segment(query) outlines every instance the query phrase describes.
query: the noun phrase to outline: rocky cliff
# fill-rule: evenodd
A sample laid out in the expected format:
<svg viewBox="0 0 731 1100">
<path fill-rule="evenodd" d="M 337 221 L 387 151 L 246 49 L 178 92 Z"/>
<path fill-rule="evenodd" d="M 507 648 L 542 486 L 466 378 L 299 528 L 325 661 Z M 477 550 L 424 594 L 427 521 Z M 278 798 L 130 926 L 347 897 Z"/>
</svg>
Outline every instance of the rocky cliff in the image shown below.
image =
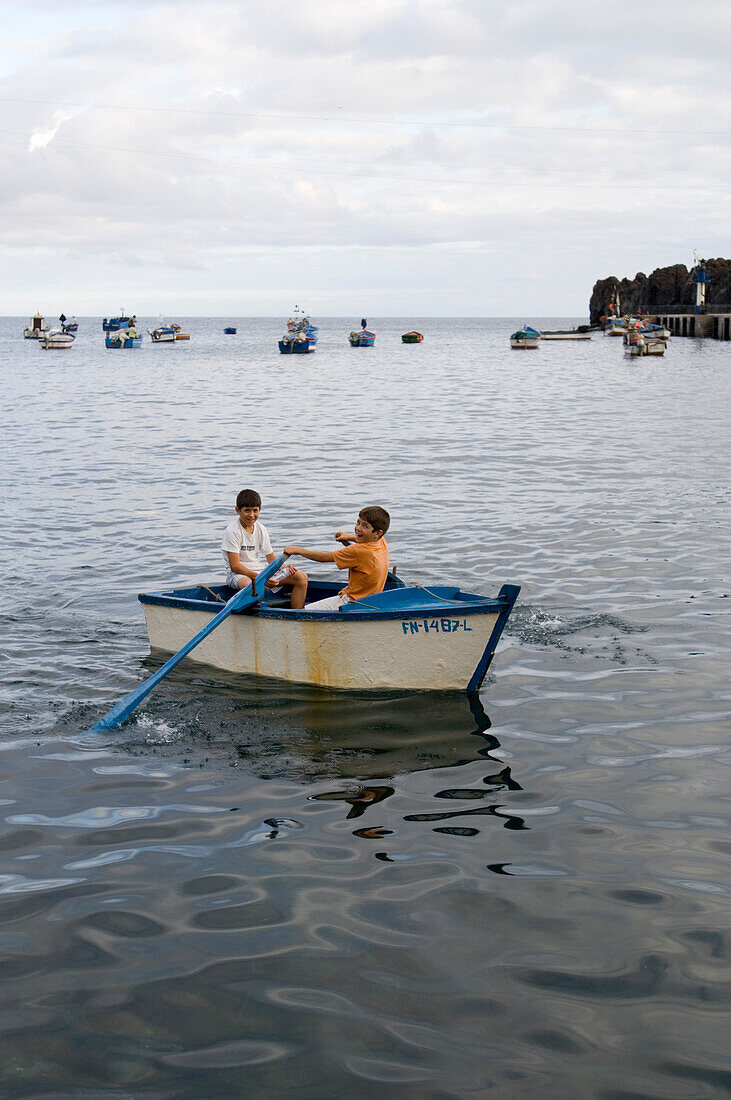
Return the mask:
<svg viewBox="0 0 731 1100">
<path fill-rule="evenodd" d="M 645 313 L 693 311 L 696 298 L 696 287 L 692 280 L 691 273 L 682 263 L 674 266 L 656 269 L 648 276 L 641 272 L 632 279 L 619 279 L 613 276 L 597 281 L 594 286 L 589 305 L 590 323 L 597 323 L 600 317 L 609 314 L 609 305 L 618 290 L 621 313 L 637 314 L 640 309 Z M 719 258 L 705 261 L 711 281 L 706 294 L 706 307 L 727 305 L 731 303 L 731 260 Z"/>
</svg>

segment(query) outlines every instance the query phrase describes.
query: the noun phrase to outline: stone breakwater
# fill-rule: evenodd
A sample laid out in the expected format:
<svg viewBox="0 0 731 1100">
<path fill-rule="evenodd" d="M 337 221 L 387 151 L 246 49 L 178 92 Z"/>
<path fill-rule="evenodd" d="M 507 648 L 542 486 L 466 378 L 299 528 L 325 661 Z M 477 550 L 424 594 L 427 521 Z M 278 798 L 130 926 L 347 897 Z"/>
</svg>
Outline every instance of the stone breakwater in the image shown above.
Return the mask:
<svg viewBox="0 0 731 1100">
<path fill-rule="evenodd" d="M 639 271 L 633 279 L 612 276 L 596 281 L 591 295 L 589 307 L 590 322 L 594 324 L 599 322 L 600 317 L 608 314 L 610 302 L 614 301 L 618 292 L 621 312 L 637 315 L 641 309 L 643 314 L 663 314 L 693 312 L 695 307 L 696 287 L 692 280 L 692 272 L 683 263 L 667 267 L 655 269 L 649 276 Z M 706 307 L 709 312 L 715 309 L 731 312 L 731 260 L 718 258 L 705 261 L 711 279 L 706 296 Z"/>
</svg>

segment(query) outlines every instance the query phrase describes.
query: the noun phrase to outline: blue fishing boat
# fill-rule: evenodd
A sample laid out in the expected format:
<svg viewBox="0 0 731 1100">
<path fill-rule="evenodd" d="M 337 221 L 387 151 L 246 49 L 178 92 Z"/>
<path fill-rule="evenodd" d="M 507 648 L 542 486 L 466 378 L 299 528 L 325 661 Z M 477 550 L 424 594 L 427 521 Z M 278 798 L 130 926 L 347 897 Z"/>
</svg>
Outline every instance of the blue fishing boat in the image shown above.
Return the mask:
<svg viewBox="0 0 731 1100">
<path fill-rule="evenodd" d="M 317 326 L 312 325 L 311 321 L 305 311 L 296 306 L 293 311 L 287 322 L 287 330 L 291 335 L 309 329 L 312 333 L 316 334 L 318 330 Z"/>
<path fill-rule="evenodd" d="M 121 329 L 105 336 L 105 346 L 108 348 L 139 348 L 143 339 L 134 326 L 135 317 L 131 317 L 129 326 L 125 329 Z"/>
<path fill-rule="evenodd" d="M 406 586 L 391 573 L 383 593 L 344 604 L 338 611 L 290 610 L 288 597 L 268 589 L 260 603 L 234 611 L 194 649 L 188 659 L 228 671 L 288 681 L 352 690 L 478 691 L 520 590 L 516 585 L 504 585 L 496 596 L 486 597 L 446 585 Z M 212 620 L 235 594 L 227 585 L 194 586 L 141 594 L 151 649 L 176 654 Z M 310 581 L 306 599 L 313 601 L 335 595 L 342 587 L 342 582 Z"/>
<path fill-rule="evenodd" d="M 313 351 L 318 340 L 318 326 L 312 324 L 308 316 L 296 306 L 287 323 L 287 333 L 278 343 L 279 351 L 284 354 L 301 354 Z"/>
<path fill-rule="evenodd" d="M 228 326 L 223 329 L 224 334 L 235 334 L 238 332 L 237 331 L 236 327 Z"/>
<path fill-rule="evenodd" d="M 314 351 L 316 340 L 310 340 L 305 333 L 299 333 L 295 335 L 285 335 L 278 343 L 280 353 L 285 354 L 305 354 Z"/>
<path fill-rule="evenodd" d="M 352 331 L 349 336 L 349 341 L 352 347 L 370 347 L 374 346 L 375 340 L 375 333 L 369 330 L 364 327 L 361 331 Z"/>
<path fill-rule="evenodd" d="M 104 318 L 102 324 L 103 332 L 115 332 L 128 327 L 130 323 L 134 323 L 135 319 L 135 315 L 127 316 L 122 312 L 118 317 Z"/>
</svg>

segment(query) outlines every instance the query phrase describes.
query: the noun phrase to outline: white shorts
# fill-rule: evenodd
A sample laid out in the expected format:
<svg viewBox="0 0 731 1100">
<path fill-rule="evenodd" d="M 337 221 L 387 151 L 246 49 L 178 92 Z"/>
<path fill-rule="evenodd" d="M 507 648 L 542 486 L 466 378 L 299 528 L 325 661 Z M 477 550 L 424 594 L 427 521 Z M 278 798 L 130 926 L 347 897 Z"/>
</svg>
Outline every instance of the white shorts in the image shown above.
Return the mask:
<svg viewBox="0 0 731 1100">
<path fill-rule="evenodd" d="M 350 597 L 345 594 L 337 594 L 337 595 L 314 602 L 306 605 L 304 610 L 309 611 L 322 611 L 337 610 L 342 606 L 350 601 Z"/>
<path fill-rule="evenodd" d="M 226 578 L 226 582 L 229 587 L 238 588 L 240 580 L 245 579 L 247 584 L 250 583 L 249 578 L 241 574 L 237 574 L 229 570 Z M 280 591 L 283 586 L 280 582 L 275 589 L 270 589 L 270 591 Z M 263 570 L 267 566 L 264 566 L 257 570 L 257 577 Z M 291 576 L 296 571 L 294 567 L 291 567 Z M 285 566 L 284 568 L 289 568 Z"/>
</svg>

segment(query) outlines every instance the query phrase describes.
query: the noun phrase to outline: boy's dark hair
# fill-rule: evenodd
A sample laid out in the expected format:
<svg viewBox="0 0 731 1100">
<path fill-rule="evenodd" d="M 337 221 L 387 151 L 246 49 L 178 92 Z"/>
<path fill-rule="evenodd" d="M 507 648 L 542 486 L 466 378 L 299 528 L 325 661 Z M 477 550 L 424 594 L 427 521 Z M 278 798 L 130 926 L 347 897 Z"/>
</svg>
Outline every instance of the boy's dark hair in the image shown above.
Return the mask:
<svg viewBox="0 0 731 1100">
<path fill-rule="evenodd" d="M 236 499 L 236 508 L 240 510 L 246 507 L 256 507 L 261 508 L 261 498 L 258 492 L 251 489 L 244 489 L 239 492 Z"/>
<path fill-rule="evenodd" d="M 359 513 L 359 518 L 366 521 L 376 530 L 380 530 L 385 535 L 389 528 L 390 524 L 390 519 L 389 512 L 377 505 L 364 507 Z"/>
</svg>

